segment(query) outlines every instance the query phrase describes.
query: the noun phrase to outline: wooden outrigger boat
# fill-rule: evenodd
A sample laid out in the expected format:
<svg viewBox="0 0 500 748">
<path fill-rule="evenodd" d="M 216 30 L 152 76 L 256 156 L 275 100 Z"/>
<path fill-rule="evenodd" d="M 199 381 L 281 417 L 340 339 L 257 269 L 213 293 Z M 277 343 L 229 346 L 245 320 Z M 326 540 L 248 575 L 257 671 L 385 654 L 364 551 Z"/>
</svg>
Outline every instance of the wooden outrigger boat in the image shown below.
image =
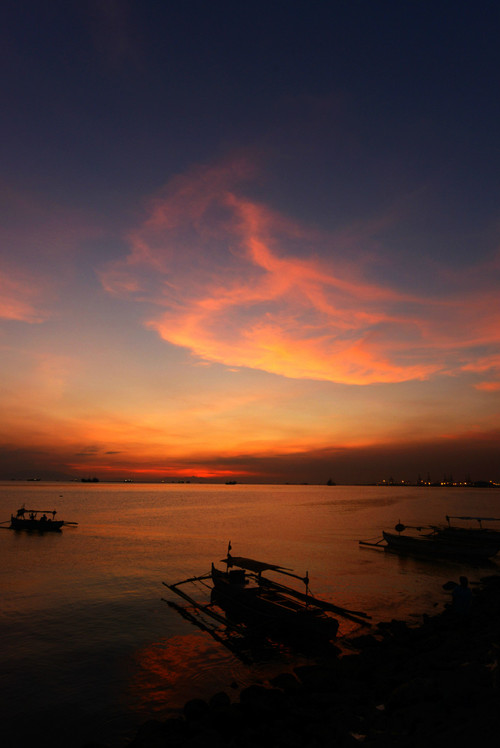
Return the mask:
<svg viewBox="0 0 500 748">
<path fill-rule="evenodd" d="M 301 637 L 312 636 L 328 641 L 336 637 L 339 625 L 338 620 L 330 615 L 329 604 L 288 587 L 262 577 L 262 571 L 271 571 L 292 576 L 303 581 L 308 589 L 308 577 L 302 578 L 278 566 L 255 561 L 247 558 L 228 556 L 224 561 L 228 567 L 224 572 L 212 565 L 211 575 L 215 594 L 214 599 L 230 614 L 272 633 L 279 631 L 284 635 Z M 240 567 L 233 570 L 233 566 Z"/>
<path fill-rule="evenodd" d="M 496 555 L 498 551 L 498 545 L 489 543 L 471 543 L 466 540 L 446 539 L 433 534 L 414 536 L 405 536 L 398 533 L 391 533 L 384 531 L 383 537 L 387 544 L 388 549 L 402 553 L 409 553 L 413 555 L 420 555 L 443 558 L 456 558 L 480 560 L 486 560 Z"/>
<path fill-rule="evenodd" d="M 38 510 L 28 509 L 22 507 L 17 510 L 16 515 L 11 515 L 10 524 L 10 528 L 16 530 L 23 530 L 43 532 L 59 532 L 64 525 L 76 526 L 79 523 L 73 522 L 68 522 L 61 520 L 55 520 L 56 510 Z"/>
<path fill-rule="evenodd" d="M 488 517 L 458 516 L 446 516 L 447 525 L 431 525 L 432 530 L 436 536 L 448 540 L 465 541 L 469 543 L 488 544 L 497 544 L 497 549 L 500 550 L 500 530 L 491 528 L 483 527 L 483 522 L 500 522 L 500 518 Z M 479 526 L 465 526 L 452 524 L 450 520 L 457 520 L 469 522 L 477 522 Z"/>
<path fill-rule="evenodd" d="M 414 527 L 406 526 L 399 522 L 395 527 L 395 532 L 383 531 L 382 536 L 377 542 L 360 541 L 361 545 L 383 548 L 401 553 L 428 557 L 465 559 L 478 561 L 493 558 L 500 549 L 500 532 L 479 528 L 457 527 L 451 525 L 450 519 L 473 519 L 468 517 L 447 517 L 448 525 L 434 525 Z M 403 531 L 408 530 L 417 530 L 417 534 L 404 535 Z M 479 520 L 484 518 L 474 518 Z"/>
<path fill-rule="evenodd" d="M 246 558 L 231 556 L 229 548 L 227 557 L 222 561 L 227 566 L 223 571 L 213 564 L 210 573 L 198 577 L 192 577 L 177 583 L 164 585 L 188 602 L 195 610 L 204 614 L 240 633 L 268 635 L 272 638 L 319 642 L 327 642 L 336 638 L 339 626 L 338 615 L 362 625 L 367 625 L 370 617 L 366 613 L 347 609 L 316 597 L 310 594 L 308 576 L 302 577 L 283 567 Z M 210 603 L 199 603 L 182 589 L 183 585 L 198 582 L 206 583 L 210 590 Z M 305 592 L 300 591 L 264 576 L 262 572 L 272 572 L 299 580 L 305 584 Z"/>
</svg>

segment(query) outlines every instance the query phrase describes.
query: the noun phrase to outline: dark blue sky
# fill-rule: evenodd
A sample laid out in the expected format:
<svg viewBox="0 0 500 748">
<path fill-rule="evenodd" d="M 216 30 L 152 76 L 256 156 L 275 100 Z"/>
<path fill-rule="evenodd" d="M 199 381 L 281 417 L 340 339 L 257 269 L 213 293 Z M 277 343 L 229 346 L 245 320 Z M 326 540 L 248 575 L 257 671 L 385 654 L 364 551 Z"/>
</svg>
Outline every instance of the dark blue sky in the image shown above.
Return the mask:
<svg viewBox="0 0 500 748">
<path fill-rule="evenodd" d="M 2 85 L 4 108 L 1 143 L 4 180 L 61 195 L 114 202 L 112 193 L 120 180 L 124 191 L 153 191 L 171 175 L 230 148 L 268 145 L 274 152 L 281 142 L 284 152 L 279 171 L 287 182 L 290 168 L 304 174 L 309 193 L 316 195 L 332 189 L 331 180 L 345 187 L 343 210 L 348 210 L 358 192 L 372 200 L 381 190 L 388 195 L 438 179 L 449 191 L 448 208 L 468 203 L 479 213 L 493 209 L 498 155 L 500 24 L 498 4 L 491 2 L 261 2 L 124 2 L 7 2 L 2 13 Z"/>
</svg>

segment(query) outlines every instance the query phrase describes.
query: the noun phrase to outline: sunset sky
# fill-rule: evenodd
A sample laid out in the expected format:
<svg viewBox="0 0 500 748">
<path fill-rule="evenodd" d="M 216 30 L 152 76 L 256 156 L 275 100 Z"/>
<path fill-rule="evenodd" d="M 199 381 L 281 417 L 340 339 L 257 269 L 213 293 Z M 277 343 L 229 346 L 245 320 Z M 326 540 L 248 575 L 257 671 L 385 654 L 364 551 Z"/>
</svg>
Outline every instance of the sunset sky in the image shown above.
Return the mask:
<svg viewBox="0 0 500 748">
<path fill-rule="evenodd" d="M 0 277 L 0 478 L 76 478 L 266 482 L 363 482 L 444 477 L 500 480 L 500 7 L 497 2 L 333 0 L 231 0 L 7 0 L 0 15 L 2 69 Z"/>
</svg>

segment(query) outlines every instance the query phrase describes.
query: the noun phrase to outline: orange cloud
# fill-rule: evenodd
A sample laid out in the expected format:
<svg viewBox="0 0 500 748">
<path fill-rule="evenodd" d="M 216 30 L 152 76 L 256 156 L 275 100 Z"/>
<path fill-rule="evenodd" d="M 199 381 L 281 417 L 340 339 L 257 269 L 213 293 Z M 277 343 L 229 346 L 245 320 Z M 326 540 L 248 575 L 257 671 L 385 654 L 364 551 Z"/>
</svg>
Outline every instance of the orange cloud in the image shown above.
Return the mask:
<svg viewBox="0 0 500 748">
<path fill-rule="evenodd" d="M 495 392 L 500 391 L 500 356 L 493 349 L 489 354 L 478 357 L 463 367 L 465 371 L 472 372 L 488 378 L 481 381 L 475 384 L 475 388 L 480 391 L 487 392 Z"/>
<path fill-rule="evenodd" d="M 99 273 L 104 287 L 114 294 L 129 294 L 138 301 L 156 305 L 159 311 L 146 322 L 171 344 L 185 347 L 202 360 L 221 363 L 231 367 L 249 367 L 284 376 L 359 385 L 424 379 L 436 373 L 458 373 L 467 365 L 471 346 L 499 345 L 500 313 L 494 290 L 462 294 L 456 287 L 448 297 L 430 298 L 365 280 L 363 267 L 347 261 L 341 236 L 333 237 L 309 230 L 240 194 L 240 184 L 254 176 L 254 169 L 243 160 L 218 167 L 204 167 L 174 180 L 151 204 L 149 219 L 129 237 L 132 248 L 126 260 L 112 263 Z"/>
<path fill-rule="evenodd" d="M 487 381 L 476 384 L 476 389 L 488 392 L 496 392 L 500 391 L 500 381 Z"/>
</svg>

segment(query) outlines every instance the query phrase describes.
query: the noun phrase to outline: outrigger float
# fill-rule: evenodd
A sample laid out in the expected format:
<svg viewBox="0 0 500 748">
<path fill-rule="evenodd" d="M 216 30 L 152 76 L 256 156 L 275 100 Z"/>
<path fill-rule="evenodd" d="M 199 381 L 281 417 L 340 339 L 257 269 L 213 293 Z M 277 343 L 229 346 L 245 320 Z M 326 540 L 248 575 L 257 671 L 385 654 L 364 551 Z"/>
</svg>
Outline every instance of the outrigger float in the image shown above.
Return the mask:
<svg viewBox="0 0 500 748">
<path fill-rule="evenodd" d="M 17 510 L 16 515 L 11 515 L 11 519 L 0 524 L 6 524 L 10 521 L 10 529 L 44 532 L 60 532 L 63 526 L 77 526 L 78 522 L 71 522 L 60 520 L 55 520 L 56 510 L 41 510 L 27 509 L 24 506 Z"/>
<path fill-rule="evenodd" d="M 212 562 L 211 572 L 172 584 L 162 583 L 189 604 L 189 609 L 167 600 L 166 601 L 187 619 L 200 626 L 199 614 L 205 615 L 217 624 L 221 624 L 233 634 L 248 636 L 261 635 L 276 640 L 326 643 L 336 638 L 339 626 L 338 616 L 343 617 L 360 625 L 369 625 L 370 616 L 363 612 L 350 610 L 313 596 L 310 592 L 308 575 L 302 577 L 288 568 L 243 557 L 231 556 L 229 544 L 227 557 L 220 562 L 226 565 L 225 570 L 218 569 Z M 264 576 L 265 571 L 297 579 L 305 584 L 305 592 L 300 591 Z M 209 602 L 200 602 L 184 590 L 184 585 L 200 583 L 210 592 Z"/>
<path fill-rule="evenodd" d="M 400 522 L 394 528 L 395 532 L 389 532 L 383 531 L 382 537 L 375 542 L 371 541 L 359 541 L 360 545 L 374 547 L 405 554 L 439 558 L 451 558 L 476 561 L 485 561 L 496 556 L 500 548 L 500 531 L 482 527 L 482 522 L 491 521 L 500 521 L 496 518 L 473 517 L 463 516 L 452 517 L 446 516 L 447 525 L 406 526 Z M 479 523 L 479 527 L 467 527 L 451 525 L 451 520 L 474 520 Z M 403 534 L 406 530 L 417 531 L 407 535 Z"/>
</svg>

